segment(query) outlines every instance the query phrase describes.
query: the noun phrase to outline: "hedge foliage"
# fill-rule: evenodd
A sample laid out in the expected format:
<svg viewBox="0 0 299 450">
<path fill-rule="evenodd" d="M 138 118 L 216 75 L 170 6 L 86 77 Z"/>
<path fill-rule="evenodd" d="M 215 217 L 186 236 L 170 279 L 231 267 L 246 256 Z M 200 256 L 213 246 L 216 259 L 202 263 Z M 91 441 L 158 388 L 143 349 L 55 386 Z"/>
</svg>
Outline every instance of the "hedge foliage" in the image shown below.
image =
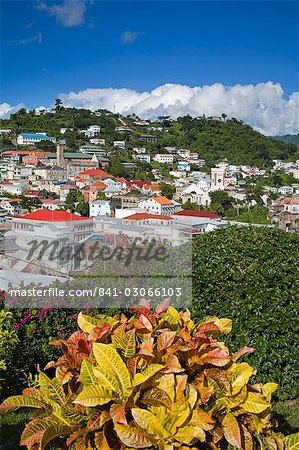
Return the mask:
<svg viewBox="0 0 299 450">
<path fill-rule="evenodd" d="M 250 362 L 258 369 L 258 379 L 262 382 L 270 378 L 280 385 L 276 395 L 281 400 L 298 397 L 299 393 L 298 372 L 296 368 L 296 362 L 299 358 L 298 335 L 299 327 L 298 312 L 299 290 L 299 236 L 274 229 L 259 228 L 232 227 L 199 236 L 194 242 L 193 257 L 193 317 L 200 318 L 211 315 L 225 316 L 233 319 L 234 327 L 226 343 L 236 349 L 246 344 L 255 348 L 256 352 L 250 356 Z"/>
<path fill-rule="evenodd" d="M 280 400 L 297 398 L 299 394 L 298 371 L 295 367 L 299 357 L 299 350 L 297 345 L 299 326 L 298 311 L 299 289 L 299 236 L 278 231 L 274 229 L 258 228 L 232 227 L 197 237 L 194 241 L 193 254 L 193 318 L 202 320 L 206 316 L 230 317 L 234 324 L 232 332 L 227 338 L 227 342 L 233 351 L 245 345 L 253 346 L 257 350 L 247 361 L 258 369 L 257 381 L 265 382 L 270 379 L 278 383 L 279 388 L 275 395 Z M 56 348 L 48 345 L 49 340 L 59 339 L 69 335 L 77 329 L 76 320 L 78 311 L 61 309 L 60 310 L 12 310 L 19 341 L 18 345 L 11 345 L 6 358 L 7 371 L 0 370 L 0 377 L 2 381 L 2 396 L 12 395 L 27 385 L 28 372 L 36 372 L 37 364 L 42 369 L 49 360 L 59 357 Z M 180 264 L 180 258 L 178 254 L 175 264 Z"/>
<path fill-rule="evenodd" d="M 50 448 L 70 450 L 134 450 L 138 449 L 155 450 L 232 450 L 294 450 L 298 443 L 296 436 L 288 437 L 289 445 L 285 447 L 282 435 L 275 433 L 276 423 L 272 416 L 271 398 L 277 387 L 276 383 L 254 383 L 255 369 L 247 363 L 239 361 L 244 355 L 252 352 L 252 348 L 244 347 L 232 355 L 219 337 L 230 333 L 233 324 L 230 319 L 213 317 L 195 325 L 189 311 L 176 311 L 166 298 L 153 312 L 146 300 L 128 309 L 127 315 L 120 313 L 115 316 L 100 315 L 90 316 L 80 313 L 78 317 L 78 324 L 81 330 L 74 333 L 66 340 L 55 340 L 49 344 L 60 347 L 62 354 L 57 361 L 48 362 L 46 369 L 55 370 L 55 378 L 40 371 L 34 384 L 19 395 L 8 397 L 0 406 L 0 413 L 6 413 L 21 408 L 34 408 L 34 416 L 26 426 L 21 436 L 20 444 L 30 450 L 45 450 Z"/>
</svg>

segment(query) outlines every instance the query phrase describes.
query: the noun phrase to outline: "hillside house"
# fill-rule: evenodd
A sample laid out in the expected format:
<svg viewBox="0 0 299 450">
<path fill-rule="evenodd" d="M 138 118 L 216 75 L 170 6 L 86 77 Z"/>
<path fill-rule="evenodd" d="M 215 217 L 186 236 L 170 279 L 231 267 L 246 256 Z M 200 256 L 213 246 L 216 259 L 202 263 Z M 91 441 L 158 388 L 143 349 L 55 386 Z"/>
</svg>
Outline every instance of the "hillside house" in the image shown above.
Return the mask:
<svg viewBox="0 0 299 450">
<path fill-rule="evenodd" d="M 158 196 L 156 197 L 152 197 L 144 201 L 142 201 L 138 203 L 138 207 L 143 209 L 147 212 L 151 214 L 155 214 L 169 216 L 173 214 L 177 211 L 181 209 L 181 205 L 173 200 L 169 200 L 169 199 L 163 196 Z"/>
<path fill-rule="evenodd" d="M 48 141 L 53 143 L 57 142 L 56 141 L 55 137 L 51 136 L 47 136 L 47 134 L 45 133 L 23 133 L 17 136 L 17 144 L 20 145 L 34 145 L 42 141 Z"/>
<path fill-rule="evenodd" d="M 90 217 L 104 216 L 108 217 L 111 216 L 111 209 L 110 202 L 105 200 L 96 200 L 89 203 L 89 213 Z"/>
<path fill-rule="evenodd" d="M 174 159 L 173 155 L 169 154 L 156 154 L 153 159 L 155 161 L 159 163 L 173 164 L 174 160 Z"/>
</svg>

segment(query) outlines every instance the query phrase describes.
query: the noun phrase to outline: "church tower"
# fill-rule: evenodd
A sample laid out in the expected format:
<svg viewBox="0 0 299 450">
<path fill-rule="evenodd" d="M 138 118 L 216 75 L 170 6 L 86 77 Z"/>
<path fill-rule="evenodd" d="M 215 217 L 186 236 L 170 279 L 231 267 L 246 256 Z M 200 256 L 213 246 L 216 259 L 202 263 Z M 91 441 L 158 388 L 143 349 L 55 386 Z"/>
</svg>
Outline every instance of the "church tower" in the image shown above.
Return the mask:
<svg viewBox="0 0 299 450">
<path fill-rule="evenodd" d="M 216 168 L 212 168 L 211 171 L 211 190 L 224 190 L 225 186 L 225 169 Z"/>
<path fill-rule="evenodd" d="M 64 168 L 65 164 L 64 152 L 66 145 L 66 144 L 65 140 L 61 140 L 59 141 L 58 142 L 56 148 L 57 161 L 57 165 L 59 166 L 63 166 Z"/>
</svg>

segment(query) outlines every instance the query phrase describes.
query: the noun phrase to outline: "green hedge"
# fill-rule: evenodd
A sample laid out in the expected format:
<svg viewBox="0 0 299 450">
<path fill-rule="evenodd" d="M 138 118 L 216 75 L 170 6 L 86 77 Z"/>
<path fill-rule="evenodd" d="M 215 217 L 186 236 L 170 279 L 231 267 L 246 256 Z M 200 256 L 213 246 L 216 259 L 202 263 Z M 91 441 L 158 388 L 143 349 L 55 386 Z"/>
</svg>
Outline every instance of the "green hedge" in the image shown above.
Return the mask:
<svg viewBox="0 0 299 450">
<path fill-rule="evenodd" d="M 198 318 L 208 315 L 216 315 L 233 319 L 233 330 L 227 342 L 234 349 L 247 345 L 255 348 L 256 352 L 248 357 L 251 363 L 257 370 L 256 381 L 273 380 L 281 385 L 276 395 L 280 400 L 299 397 L 298 370 L 299 350 L 298 341 L 299 321 L 298 317 L 299 293 L 299 236 L 274 229 L 251 227 L 230 227 L 212 233 L 208 233 L 194 239 L 193 252 L 193 315 Z"/>
<path fill-rule="evenodd" d="M 208 315 L 216 315 L 233 319 L 233 330 L 227 341 L 233 351 L 245 345 L 255 347 L 256 353 L 247 357 L 250 363 L 258 369 L 256 379 L 265 382 L 271 380 L 280 384 L 277 396 L 280 400 L 299 398 L 298 369 L 299 350 L 298 341 L 299 321 L 298 316 L 299 294 L 299 236 L 272 229 L 260 228 L 233 227 L 196 237 L 193 246 L 193 316 L 200 319 Z M 61 338 L 77 330 L 76 310 L 32 310 L 12 310 L 19 342 L 11 347 L 6 361 L 7 371 L 0 371 L 0 379 L 2 378 L 2 396 L 13 395 L 28 384 L 26 380 L 29 372 L 35 373 L 38 363 L 42 369 L 49 360 L 57 357 L 60 353 L 57 348 L 47 344 L 50 340 Z M 180 263 L 179 254 L 175 263 Z"/>
</svg>

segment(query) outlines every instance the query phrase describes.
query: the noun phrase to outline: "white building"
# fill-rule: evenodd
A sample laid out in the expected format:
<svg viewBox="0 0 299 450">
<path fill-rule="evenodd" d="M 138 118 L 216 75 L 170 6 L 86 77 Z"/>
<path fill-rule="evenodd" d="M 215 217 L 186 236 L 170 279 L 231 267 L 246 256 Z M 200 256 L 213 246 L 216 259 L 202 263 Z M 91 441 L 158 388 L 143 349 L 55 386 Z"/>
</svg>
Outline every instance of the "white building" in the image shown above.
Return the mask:
<svg viewBox="0 0 299 450">
<path fill-rule="evenodd" d="M 211 169 L 211 190 L 224 190 L 225 186 L 225 176 L 226 172 L 224 168 L 220 168 L 216 167 Z"/>
<path fill-rule="evenodd" d="M 289 173 L 296 179 L 298 180 L 299 178 L 299 166 L 298 168 L 294 168 L 290 169 Z"/>
<path fill-rule="evenodd" d="M 209 188 L 205 188 L 205 189 L 200 186 L 200 182 L 198 183 L 193 183 L 187 187 L 181 192 L 180 196 L 183 203 L 189 201 L 198 205 L 206 207 L 209 206 L 210 202 L 209 192 Z"/>
<path fill-rule="evenodd" d="M 64 206 L 63 202 L 60 201 L 62 200 L 56 199 L 42 199 L 41 201 L 42 205 L 41 207 L 42 209 L 46 209 L 52 211 L 54 211 L 60 209 Z"/>
<path fill-rule="evenodd" d="M 101 127 L 98 125 L 92 125 L 88 127 L 89 128 L 85 130 L 81 130 L 81 133 L 86 134 L 84 135 L 90 138 L 94 137 L 99 135 L 101 131 Z"/>
<path fill-rule="evenodd" d="M 110 216 L 111 214 L 111 210 L 110 203 L 109 201 L 101 200 L 96 200 L 89 203 L 89 213 L 90 217 L 105 216 Z"/>
<path fill-rule="evenodd" d="M 183 171 L 187 172 L 190 171 L 191 167 L 189 162 L 185 161 L 180 161 L 178 162 L 178 166 L 177 170 L 179 171 Z"/>
<path fill-rule="evenodd" d="M 278 189 L 278 192 L 283 195 L 289 195 L 293 194 L 293 190 L 294 190 L 292 186 L 283 186 Z"/>
<path fill-rule="evenodd" d="M 116 127 L 115 128 L 115 132 L 132 132 L 132 129 L 129 127 L 125 125 L 121 125 Z"/>
<path fill-rule="evenodd" d="M 0 129 L 0 135 L 10 134 L 12 131 L 12 129 Z"/>
<path fill-rule="evenodd" d="M 49 136 L 48 137 L 46 133 L 24 133 L 17 136 L 17 144 L 20 145 L 33 145 L 44 140 L 56 143 L 56 141 L 55 137 Z"/>
<path fill-rule="evenodd" d="M 13 195 L 21 195 L 25 188 L 29 187 L 23 183 L 17 182 L 10 182 L 4 181 L 0 183 L 0 195 L 1 195 L 6 192 Z"/>
<path fill-rule="evenodd" d="M 181 209 L 181 205 L 178 203 L 172 200 L 170 200 L 163 196 L 159 196 L 157 197 L 152 197 L 149 199 L 138 203 L 138 207 L 141 208 L 147 212 L 151 214 L 153 214 L 166 215 L 166 216 L 174 214 L 177 211 Z"/>
<path fill-rule="evenodd" d="M 150 163 L 151 161 L 151 155 L 149 154 L 136 154 L 138 155 L 133 155 L 133 159 L 136 160 L 140 161 L 141 162 Z"/>
<path fill-rule="evenodd" d="M 14 270 L 29 272 L 48 274 L 52 275 L 54 270 L 59 270 L 60 273 L 67 273 L 71 270 L 79 270 L 86 262 L 79 257 L 59 258 L 59 254 L 66 246 L 74 252 L 77 245 L 83 243 L 94 232 L 94 223 L 93 219 L 79 216 L 63 211 L 53 211 L 41 209 L 17 218 L 12 219 L 12 229 L 6 233 L 7 238 L 11 238 L 20 249 L 17 253 L 12 255 L 10 259 L 16 259 L 19 263 L 13 265 Z M 32 241 L 36 242 L 36 252 L 29 257 L 28 251 L 32 248 Z M 50 258 L 51 252 L 53 252 L 56 247 L 57 258 Z M 38 255 L 41 250 L 42 258 L 38 261 Z M 37 264 L 39 264 L 40 272 L 38 272 Z"/>
<path fill-rule="evenodd" d="M 145 154 L 146 152 L 146 148 L 142 147 L 141 148 L 137 147 L 135 147 L 133 148 L 133 152 L 134 152 L 138 154 Z"/>
<path fill-rule="evenodd" d="M 172 154 L 158 154 L 153 158 L 155 162 L 162 163 L 173 164 L 174 159 Z"/>
<path fill-rule="evenodd" d="M 60 134 L 65 134 L 66 132 L 66 131 L 70 130 L 68 131 L 73 131 L 73 128 L 60 128 Z"/>
<path fill-rule="evenodd" d="M 120 149 L 125 149 L 125 141 L 114 141 L 113 143 L 114 147 L 116 147 Z"/>
<path fill-rule="evenodd" d="M 7 213 L 13 216 L 17 216 L 21 214 L 22 211 L 21 204 L 20 200 L 14 199 L 1 199 L 0 202 L 0 207 L 4 209 Z"/>
<path fill-rule="evenodd" d="M 106 150 L 103 148 L 96 145 L 90 144 L 80 145 L 79 150 L 80 152 L 86 154 L 95 154 L 101 156 L 106 156 Z"/>
<path fill-rule="evenodd" d="M 294 214 L 299 215 L 299 198 L 288 198 L 290 199 L 285 199 L 284 206 L 284 211 Z"/>
<path fill-rule="evenodd" d="M 105 139 L 97 138 L 93 138 L 89 139 L 89 142 L 92 144 L 99 145 L 103 145 L 103 147 L 106 143 Z"/>
</svg>

